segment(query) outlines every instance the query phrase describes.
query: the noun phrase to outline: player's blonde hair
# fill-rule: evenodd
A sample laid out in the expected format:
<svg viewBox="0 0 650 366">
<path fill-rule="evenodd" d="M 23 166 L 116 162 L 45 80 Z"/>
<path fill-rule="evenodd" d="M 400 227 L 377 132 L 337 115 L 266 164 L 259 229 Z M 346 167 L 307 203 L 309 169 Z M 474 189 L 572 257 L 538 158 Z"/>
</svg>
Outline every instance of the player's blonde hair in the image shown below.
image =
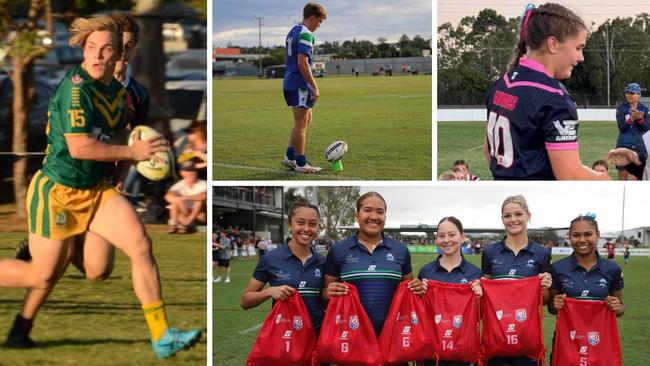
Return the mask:
<svg viewBox="0 0 650 366">
<path fill-rule="evenodd" d="M 503 213 L 504 208 L 507 204 L 514 203 L 512 204 L 517 204 L 522 207 L 526 213 L 530 215 L 530 213 L 526 199 L 521 195 L 515 195 L 507 197 L 502 203 L 501 212 Z"/>
<path fill-rule="evenodd" d="M 115 54 L 119 55 L 122 51 L 122 39 L 121 32 L 116 22 L 110 16 L 98 16 L 100 17 L 88 18 L 76 18 L 70 26 L 70 31 L 72 35 L 69 42 L 69 46 L 79 46 L 83 48 L 85 47 L 86 40 L 91 33 L 99 31 L 108 31 L 115 34 Z"/>
</svg>

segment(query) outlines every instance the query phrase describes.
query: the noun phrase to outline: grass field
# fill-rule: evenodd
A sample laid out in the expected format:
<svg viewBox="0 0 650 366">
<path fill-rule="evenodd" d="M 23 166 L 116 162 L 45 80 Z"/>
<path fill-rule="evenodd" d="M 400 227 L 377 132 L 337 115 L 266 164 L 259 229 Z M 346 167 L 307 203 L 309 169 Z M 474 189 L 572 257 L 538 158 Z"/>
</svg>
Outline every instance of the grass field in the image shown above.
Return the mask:
<svg viewBox="0 0 650 366">
<path fill-rule="evenodd" d="M 395 77 L 330 77 L 318 79 L 321 97 L 313 110 L 314 118 L 308 130 L 306 153 L 312 164 L 324 167 L 318 175 L 297 174 L 282 167 L 281 163 L 293 124 L 292 112 L 283 99 L 281 79 L 221 79 L 213 81 L 213 180 L 327 180 L 350 179 L 397 180 L 431 180 L 431 115 L 431 76 Z M 345 140 L 349 147 L 342 172 L 333 173 L 323 156 L 324 149 L 335 140 Z"/>
<path fill-rule="evenodd" d="M 32 330 L 32 337 L 37 343 L 37 347 L 30 350 L 17 350 L 0 347 L 0 365 L 203 365 L 207 364 L 206 331 L 207 312 L 205 262 L 206 254 L 205 233 L 171 236 L 164 233 L 166 226 L 148 227 L 154 243 L 154 251 L 160 270 L 168 317 L 171 325 L 178 328 L 199 328 L 203 330 L 202 340 L 193 348 L 180 353 L 173 359 L 163 362 L 156 360 L 150 345 L 150 336 L 138 301 L 132 289 L 130 263 L 127 257 L 118 251 L 114 270 L 110 278 L 102 283 L 91 283 L 85 280 L 74 267 L 70 266 L 41 311 Z M 24 289 L 0 289 L 0 336 L 3 343 L 13 320 L 21 306 Z M 24 237 L 25 233 L 1 233 L 0 238 L 0 259 L 13 257 L 16 242 Z"/>
<path fill-rule="evenodd" d="M 484 180 L 493 180 L 488 166 L 485 161 L 482 149 L 485 131 L 485 122 L 438 122 L 438 139 L 437 176 L 449 169 L 455 160 L 463 159 L 469 163 L 471 172 Z M 581 121 L 579 131 L 580 155 L 583 164 L 589 166 L 597 160 L 604 158 L 606 153 L 615 146 L 616 138 L 619 132 L 615 121 L 609 122 L 585 122 Z M 616 168 L 610 165 L 610 176 L 616 179 Z"/>
<path fill-rule="evenodd" d="M 242 291 L 252 274 L 256 261 L 232 261 L 233 280 L 231 284 L 213 284 L 213 332 L 215 340 L 213 350 L 213 364 L 221 366 L 237 366 L 244 365 L 261 325 L 270 309 L 271 300 L 266 302 L 258 307 L 247 311 L 242 310 L 239 304 Z M 618 321 L 624 361 L 625 366 L 647 365 L 650 358 L 650 350 L 647 346 L 650 332 L 650 284 L 647 280 L 650 276 L 650 259 L 646 257 L 631 257 L 630 268 L 624 269 L 626 314 Z M 552 344 L 552 337 L 555 324 L 555 316 L 549 315 L 545 309 L 544 330 L 548 358 Z M 416 274 L 423 265 L 434 259 L 431 254 L 412 254 L 413 269 Z M 470 255 L 465 258 L 480 267 L 480 255 Z M 559 260 L 561 256 L 554 256 L 553 260 Z M 616 259 L 622 266 L 622 258 Z"/>
</svg>

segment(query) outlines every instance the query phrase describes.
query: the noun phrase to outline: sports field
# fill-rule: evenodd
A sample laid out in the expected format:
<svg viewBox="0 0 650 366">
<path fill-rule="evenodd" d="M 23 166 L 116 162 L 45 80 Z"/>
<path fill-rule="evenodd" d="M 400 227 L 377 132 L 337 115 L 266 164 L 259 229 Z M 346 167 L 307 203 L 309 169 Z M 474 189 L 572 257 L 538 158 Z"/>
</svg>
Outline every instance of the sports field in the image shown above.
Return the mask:
<svg viewBox="0 0 650 366">
<path fill-rule="evenodd" d="M 336 180 L 340 179 L 405 180 L 431 180 L 431 130 L 432 122 L 431 76 L 367 77 L 329 77 L 317 79 L 321 96 L 313 111 L 314 118 L 308 130 L 306 153 L 312 164 L 323 167 L 323 171 L 317 175 L 297 174 L 281 166 L 293 124 L 293 117 L 282 96 L 282 79 L 221 79 L 213 81 L 213 180 Z M 326 146 L 337 140 L 345 140 L 349 147 L 348 154 L 343 158 L 344 170 L 335 174 L 323 157 Z"/>
<path fill-rule="evenodd" d="M 471 172 L 483 180 L 493 180 L 483 154 L 483 145 L 486 122 L 439 122 L 437 131 L 438 137 L 437 176 L 449 169 L 455 160 L 463 159 L 469 163 Z M 590 166 L 595 160 L 603 159 L 608 151 L 615 147 L 617 137 L 619 132 L 615 121 L 605 122 L 581 121 L 578 133 L 581 159 L 584 165 Z M 616 180 L 616 169 L 610 164 L 610 176 Z"/>
<path fill-rule="evenodd" d="M 132 289 L 130 263 L 127 257 L 118 251 L 114 270 L 110 278 L 102 283 L 90 283 L 71 265 L 41 311 L 32 330 L 32 337 L 37 343 L 37 347 L 29 350 L 17 350 L 0 347 L 0 365 L 205 365 L 207 352 L 206 345 L 206 250 L 205 233 L 171 236 L 164 233 L 166 226 L 148 226 L 154 244 L 153 248 L 160 270 L 168 317 L 171 326 L 184 329 L 199 328 L 203 330 L 202 339 L 193 349 L 180 352 L 173 360 L 162 362 L 157 360 L 153 354 L 150 343 L 150 336 L 138 301 Z M 21 306 L 24 289 L 0 289 L 0 341 L 3 342 L 13 321 Z M 25 233 L 0 233 L 0 259 L 13 257 L 15 244 L 24 237 Z"/>
<path fill-rule="evenodd" d="M 241 294 L 251 276 L 257 260 L 242 261 L 232 260 L 233 283 L 227 284 L 221 283 L 213 285 L 213 330 L 214 334 L 213 365 L 234 366 L 244 365 L 261 325 L 270 309 L 270 300 L 256 308 L 246 311 L 239 306 Z M 650 259 L 646 257 L 631 257 L 630 268 L 624 268 L 625 289 L 624 287 L 626 311 L 625 315 L 619 319 L 619 328 L 625 366 L 647 365 L 650 358 L 650 349 L 647 345 L 650 332 L 650 283 L 647 279 L 650 278 Z M 545 342 L 547 349 L 547 358 L 549 357 L 555 323 L 555 316 L 549 315 L 545 309 L 544 326 Z M 412 254 L 413 269 L 416 275 L 422 266 L 435 258 L 429 254 Z M 467 259 L 480 267 L 480 255 L 468 255 Z M 560 260 L 561 256 L 554 256 L 552 260 Z M 622 258 L 616 259 L 622 266 Z"/>
</svg>

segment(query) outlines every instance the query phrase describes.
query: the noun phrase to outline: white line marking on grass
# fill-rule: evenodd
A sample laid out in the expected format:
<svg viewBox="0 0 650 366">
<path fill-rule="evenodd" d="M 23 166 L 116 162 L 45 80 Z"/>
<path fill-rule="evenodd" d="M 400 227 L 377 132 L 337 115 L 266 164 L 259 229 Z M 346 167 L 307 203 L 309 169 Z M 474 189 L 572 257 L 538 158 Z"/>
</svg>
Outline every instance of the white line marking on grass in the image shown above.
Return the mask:
<svg viewBox="0 0 650 366">
<path fill-rule="evenodd" d="M 471 147 L 473 148 L 468 149 L 468 151 L 473 151 L 477 150 L 482 149 L 484 145 L 483 144 L 475 147 Z"/>
<path fill-rule="evenodd" d="M 271 173 L 279 173 L 294 174 L 298 175 L 300 173 L 293 173 L 289 170 L 285 169 L 277 169 L 255 166 L 244 165 L 234 164 L 228 164 L 215 162 L 212 166 L 217 167 L 237 169 L 250 170 Z M 368 180 L 368 178 L 363 178 L 347 176 L 335 175 L 331 175 L 319 173 L 309 174 L 307 175 L 325 179 L 340 180 Z"/>
<path fill-rule="evenodd" d="M 259 324 L 247 329 L 239 331 L 238 333 L 243 335 L 244 334 L 245 334 L 256 331 L 262 328 L 262 323 L 261 323 Z"/>
</svg>

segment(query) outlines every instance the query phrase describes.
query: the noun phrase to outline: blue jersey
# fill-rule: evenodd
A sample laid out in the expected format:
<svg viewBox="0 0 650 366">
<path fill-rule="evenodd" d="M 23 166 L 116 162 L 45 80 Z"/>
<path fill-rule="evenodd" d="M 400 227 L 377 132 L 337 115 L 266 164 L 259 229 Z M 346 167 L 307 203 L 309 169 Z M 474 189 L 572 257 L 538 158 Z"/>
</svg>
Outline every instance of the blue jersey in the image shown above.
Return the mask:
<svg viewBox="0 0 650 366">
<path fill-rule="evenodd" d="M 483 251 L 481 263 L 481 269 L 483 273 L 491 278 L 516 278 L 531 277 L 549 271 L 551 259 L 551 251 L 529 239 L 529 243 L 516 254 L 502 241 L 487 246 Z"/>
<path fill-rule="evenodd" d="M 643 138 L 643 134 L 647 132 L 650 128 L 650 116 L 648 107 L 641 103 L 638 103 L 637 108 L 638 112 L 643 112 L 644 117 L 639 120 L 632 120 L 630 111 L 631 107 L 629 103 L 625 102 L 618 106 L 616 112 L 617 123 L 619 130 L 619 135 L 617 139 L 616 147 L 624 147 L 635 151 L 642 158 L 647 158 L 647 150 Z"/>
<path fill-rule="evenodd" d="M 622 270 L 616 262 L 607 260 L 603 258 L 596 252 L 597 258 L 596 264 L 588 271 L 576 262 L 575 253 L 556 262 L 551 265 L 551 274 L 553 278 L 552 288 L 557 290 L 562 294 L 575 298 L 592 298 L 603 299 L 616 291 L 624 289 Z"/>
<path fill-rule="evenodd" d="M 324 258 L 316 252 L 312 251 L 312 255 L 303 265 L 299 258 L 292 253 L 288 245 L 281 245 L 276 249 L 268 252 L 261 257 L 253 274 L 253 278 L 264 283 L 268 283 L 272 286 L 277 286 L 286 285 L 297 289 L 307 308 L 313 325 L 318 333 L 321 326 L 324 314 L 321 298 L 321 292 L 323 285 Z"/>
<path fill-rule="evenodd" d="M 429 279 L 442 282 L 451 283 L 465 284 L 480 278 L 482 274 L 480 269 L 471 263 L 462 258 L 460 265 L 454 268 L 450 272 L 442 266 L 440 264 L 441 255 L 439 255 L 436 260 L 425 265 L 421 268 L 417 278 L 422 279 Z"/>
<path fill-rule="evenodd" d="M 310 66 L 312 63 L 312 59 L 314 43 L 314 37 L 312 32 L 303 24 L 298 24 L 291 29 L 286 38 L 285 65 L 286 65 L 283 88 L 287 90 L 308 88 L 309 85 L 300 72 L 298 65 L 298 54 L 304 54 L 308 56 Z"/>
<path fill-rule="evenodd" d="M 149 94 L 147 89 L 133 78 L 128 76 L 124 84 L 127 90 L 126 107 L 126 117 L 127 121 L 131 126 L 132 128 L 136 126 L 145 124 L 147 120 L 149 108 Z"/>
<path fill-rule="evenodd" d="M 486 103 L 488 116 L 487 133 L 487 141 L 491 159 L 490 168 L 495 180 L 555 180 L 547 151 L 578 150 L 578 119 L 576 103 L 562 84 L 553 78 L 543 66 L 535 61 L 522 57 L 518 66 L 493 83 L 486 96 Z"/>
<path fill-rule="evenodd" d="M 390 307 L 393 296 L 403 276 L 412 273 L 410 253 L 405 245 L 391 238 L 384 236 L 383 242 L 376 247 L 371 254 L 363 244 L 359 243 L 356 235 L 333 245 L 327 255 L 325 267 L 325 274 L 339 278 L 356 286 L 362 304 L 373 326 L 375 333 L 379 335 Z"/>
</svg>

